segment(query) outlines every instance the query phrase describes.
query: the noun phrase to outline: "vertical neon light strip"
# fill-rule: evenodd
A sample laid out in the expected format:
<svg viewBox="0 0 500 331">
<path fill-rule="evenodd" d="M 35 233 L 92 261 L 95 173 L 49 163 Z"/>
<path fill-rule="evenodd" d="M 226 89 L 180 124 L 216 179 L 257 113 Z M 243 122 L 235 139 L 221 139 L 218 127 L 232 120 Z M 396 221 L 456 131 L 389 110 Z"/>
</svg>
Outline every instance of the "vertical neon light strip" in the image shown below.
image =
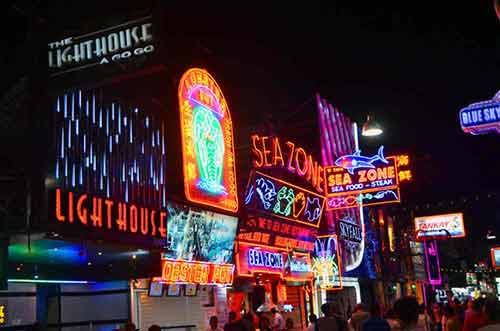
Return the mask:
<svg viewBox="0 0 500 331">
<path fill-rule="evenodd" d="M 432 278 L 431 277 L 429 259 L 429 251 L 428 253 L 429 246 L 427 245 L 428 241 L 424 240 L 424 252 L 426 261 L 426 265 L 429 283 L 432 285 L 440 285 L 442 282 L 441 274 L 440 269 L 440 262 L 439 257 L 438 248 L 436 240 L 431 241 L 431 245 L 433 245 L 433 251 L 435 248 L 435 253 L 437 268 L 437 273 L 438 275 L 436 279 Z"/>
<path fill-rule="evenodd" d="M 230 113 L 223 93 L 214 79 L 206 70 L 194 68 L 184 73 L 180 81 L 178 93 L 180 111 L 184 180 L 186 198 L 190 201 L 219 208 L 227 211 L 236 212 L 238 208 L 234 146 L 233 129 Z M 160 144 L 159 138 L 156 143 Z"/>
<path fill-rule="evenodd" d="M 359 141 L 357 125 L 356 123 L 351 122 L 349 118 L 340 112 L 317 94 L 316 97 L 320 127 L 320 134 L 322 161 L 323 166 L 333 165 L 335 160 L 340 156 L 352 153 L 359 148 Z M 346 214 L 360 223 L 363 237 L 365 236 L 365 230 L 363 210 L 361 206 L 353 208 L 345 209 L 341 211 L 326 211 L 326 217 L 329 225 L 334 229 L 338 219 L 344 217 Z M 356 260 L 352 264 L 343 263 L 347 272 L 358 267 L 362 262 L 364 251 L 364 240 L 360 244 L 360 251 Z"/>
<path fill-rule="evenodd" d="M 120 201 L 136 201 L 152 207 L 166 207 L 165 194 L 165 181 L 163 177 L 163 170 L 166 166 L 165 146 L 151 144 L 155 140 L 165 141 L 165 131 L 160 117 L 152 117 L 144 110 L 134 106 L 121 103 L 120 100 L 106 100 L 106 89 L 93 89 L 85 91 L 81 90 L 70 91 L 56 98 L 54 110 L 55 119 L 56 155 L 54 172 L 60 189 L 74 189 Z"/>
</svg>

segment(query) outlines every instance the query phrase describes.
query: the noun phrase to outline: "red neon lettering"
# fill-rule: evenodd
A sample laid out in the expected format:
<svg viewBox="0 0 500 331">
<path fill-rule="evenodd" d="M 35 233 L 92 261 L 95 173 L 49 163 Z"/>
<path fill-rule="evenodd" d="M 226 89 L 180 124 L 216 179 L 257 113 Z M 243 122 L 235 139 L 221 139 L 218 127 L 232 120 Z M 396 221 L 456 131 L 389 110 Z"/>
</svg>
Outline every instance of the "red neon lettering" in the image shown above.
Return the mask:
<svg viewBox="0 0 500 331">
<path fill-rule="evenodd" d="M 65 221 L 65 217 L 61 214 L 61 191 L 60 189 L 56 189 L 56 219 L 61 222 L 63 222 Z"/>
<path fill-rule="evenodd" d="M 251 147 L 252 152 L 257 158 L 252 161 L 253 166 L 257 168 L 258 168 L 262 167 L 264 163 L 263 156 L 262 152 L 258 149 L 256 144 L 259 139 L 260 139 L 258 135 L 252 135 L 251 137 L 252 145 L 252 149 Z"/>
<path fill-rule="evenodd" d="M 125 203 L 118 203 L 118 217 L 116 221 L 118 228 L 119 231 L 127 231 L 127 208 Z"/>
<path fill-rule="evenodd" d="M 318 169 L 316 185 L 316 190 L 321 193 L 323 192 L 323 187 L 324 177 L 323 172 L 324 174 L 324 168 L 320 165 L 318 165 Z"/>
<path fill-rule="evenodd" d="M 74 221 L 74 210 L 73 208 L 74 196 L 73 192 L 69 192 L 68 195 L 68 207 L 69 211 L 68 216 L 69 223 L 73 223 Z"/>
<path fill-rule="evenodd" d="M 143 235 L 147 235 L 149 231 L 148 226 L 148 209 L 146 208 L 140 208 L 140 224 L 141 232 Z"/>
<path fill-rule="evenodd" d="M 160 225 L 159 230 L 158 228 L 161 237 L 165 238 L 166 236 L 166 229 L 165 224 L 166 212 L 160 212 Z"/>
<path fill-rule="evenodd" d="M 293 173 L 295 172 L 294 166 L 293 168 L 292 163 L 294 152 L 294 150 L 295 146 L 293 142 L 287 141 L 286 144 L 289 148 L 288 158 L 287 167 L 288 171 L 289 171 Z"/>
<path fill-rule="evenodd" d="M 262 146 L 264 158 L 264 165 L 265 167 L 269 167 L 273 165 L 268 161 L 268 155 L 271 154 L 271 150 L 268 150 L 266 145 L 266 141 L 270 138 L 266 136 L 263 137 L 261 137 L 262 142 Z"/>
<path fill-rule="evenodd" d="M 279 139 L 278 137 L 274 137 L 273 140 L 273 149 L 274 153 L 273 158 L 273 165 L 276 166 L 278 165 L 278 160 L 279 160 L 282 167 L 284 167 L 284 160 L 283 158 L 281 149 Z"/>
<path fill-rule="evenodd" d="M 107 219 L 107 228 L 110 229 L 112 228 L 112 211 L 113 201 L 109 200 L 105 200 L 105 202 L 107 213 L 106 211 Z"/>
<path fill-rule="evenodd" d="M 138 229 L 138 213 L 137 208 L 135 205 L 131 205 L 130 208 L 130 219 L 129 217 L 130 225 L 130 231 L 133 233 L 137 233 Z"/>
<path fill-rule="evenodd" d="M 87 197 L 87 196 L 88 195 L 84 194 L 78 199 L 77 204 L 77 215 L 79 220 L 82 224 L 87 225 L 88 220 L 87 215 L 88 213 L 86 208 L 82 207 L 83 204 Z"/>
<path fill-rule="evenodd" d="M 295 166 L 297 170 L 297 174 L 300 176 L 304 176 L 307 172 L 308 171 L 307 156 L 303 148 L 300 147 L 296 149 L 295 158 Z M 302 159 L 302 167 L 301 167 L 299 159 Z M 303 157 L 299 158 L 299 154 L 303 155 L 301 156 Z"/>
<path fill-rule="evenodd" d="M 91 221 L 93 222 L 93 226 L 96 227 L 102 227 L 102 199 L 93 197 L 93 211 L 91 217 Z"/>
<path fill-rule="evenodd" d="M 156 231 L 155 216 L 156 212 L 157 211 L 153 210 L 151 212 L 151 218 L 150 216 L 151 224 L 151 235 L 154 236 L 156 235 Z"/>
</svg>

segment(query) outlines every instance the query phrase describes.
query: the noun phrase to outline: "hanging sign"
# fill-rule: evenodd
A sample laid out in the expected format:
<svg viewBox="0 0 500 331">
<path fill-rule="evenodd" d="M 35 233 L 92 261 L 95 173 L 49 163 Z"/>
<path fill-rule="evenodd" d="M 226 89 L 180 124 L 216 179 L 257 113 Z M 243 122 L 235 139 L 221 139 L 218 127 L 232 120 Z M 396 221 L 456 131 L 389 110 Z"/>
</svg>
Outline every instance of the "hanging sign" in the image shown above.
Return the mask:
<svg viewBox="0 0 500 331">
<path fill-rule="evenodd" d="M 428 280 L 431 285 L 441 285 L 442 281 L 440 269 L 440 263 L 438 251 L 438 246 L 436 240 L 431 240 L 427 241 L 424 241 L 424 249 L 426 261 L 427 271 Z"/>
<path fill-rule="evenodd" d="M 312 269 L 313 271 L 317 286 L 323 289 L 333 290 L 336 289 L 342 289 L 342 272 L 340 262 L 339 247 L 337 237 L 336 235 L 329 235 L 325 236 L 318 236 L 315 244 L 315 248 L 312 259 L 313 263 Z"/>
<path fill-rule="evenodd" d="M 365 206 L 376 205 L 399 202 L 400 197 L 397 164 L 395 157 L 385 157 L 383 153 L 383 146 L 381 146 L 377 154 L 371 157 L 360 156 L 360 150 L 354 154 L 340 157 L 335 162 L 335 166 L 330 166 L 325 168 L 325 190 L 327 197 L 327 209 L 331 210 L 356 207 L 361 203 Z"/>
<path fill-rule="evenodd" d="M 347 217 L 342 219 L 338 221 L 339 227 L 339 234 L 342 239 L 352 242 L 359 243 L 363 240 L 362 231 L 360 226 L 354 222 L 351 218 Z"/>
<path fill-rule="evenodd" d="M 48 45 L 48 67 L 52 75 L 57 75 L 68 72 L 85 69 L 96 66 L 117 62 L 129 61 L 132 59 L 151 53 L 155 51 L 152 27 L 151 17 L 147 17 L 131 21 L 115 26 L 76 36 L 68 36 L 61 39 L 52 41 Z"/>
<path fill-rule="evenodd" d="M 490 100 L 474 103 L 460 110 L 459 116 L 461 127 L 464 132 L 474 134 L 474 135 L 492 132 L 500 133 L 500 91 Z"/>
<path fill-rule="evenodd" d="M 254 170 L 251 174 L 245 199 L 246 208 L 266 214 L 309 226 L 318 228 L 324 205 L 324 197 L 320 195 Z"/>
<path fill-rule="evenodd" d="M 206 70 L 194 68 L 184 73 L 180 81 L 178 93 L 180 113 L 183 156 L 184 182 L 186 198 L 190 201 L 236 213 L 238 207 L 237 191 L 236 182 L 235 157 L 233 141 L 233 128 L 228 106 L 220 88 L 215 80 Z"/>
<path fill-rule="evenodd" d="M 417 240 L 420 240 L 428 238 L 439 239 L 460 238 L 466 235 L 464 226 L 463 215 L 462 213 L 452 213 L 450 214 L 435 215 L 431 216 L 417 217 L 414 220 L 416 236 Z"/>
</svg>

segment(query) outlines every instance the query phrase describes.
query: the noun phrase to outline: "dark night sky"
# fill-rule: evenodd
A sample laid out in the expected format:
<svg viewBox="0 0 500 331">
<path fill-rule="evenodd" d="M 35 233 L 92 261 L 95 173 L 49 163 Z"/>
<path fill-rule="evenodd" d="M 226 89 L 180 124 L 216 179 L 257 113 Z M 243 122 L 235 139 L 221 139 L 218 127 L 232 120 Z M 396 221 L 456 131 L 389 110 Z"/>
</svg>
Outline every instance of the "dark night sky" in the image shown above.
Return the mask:
<svg viewBox="0 0 500 331">
<path fill-rule="evenodd" d="M 396 1 L 344 1 L 286 3 L 271 5 L 267 2 L 220 4 L 209 2 L 166 1 L 161 5 L 167 11 L 167 29 L 171 35 L 191 39 L 207 51 L 215 66 L 216 78 L 220 81 L 241 132 L 246 132 L 270 113 L 274 122 L 306 137 L 311 133 L 305 128 L 315 117 L 312 106 L 313 95 L 317 92 L 358 122 L 362 122 L 371 111 L 385 127 L 386 133 L 374 142 L 362 141 L 369 149 L 383 143 L 388 151 L 409 152 L 417 160 L 412 200 L 422 202 L 451 198 L 489 191 L 498 191 L 500 176 L 499 136 L 471 136 L 461 132 L 458 120 L 458 109 L 474 102 L 491 98 L 500 87 L 498 81 L 500 58 L 500 22 L 496 17 L 491 1 Z M 96 19 L 135 7 L 125 1 L 105 3 L 101 2 L 72 3 L 69 15 L 66 1 L 58 10 L 59 2 L 54 1 L 49 9 L 36 10 L 23 2 L 5 11 L 7 21 L 21 26 L 26 20 L 23 13 L 35 12 L 49 23 L 72 26 L 79 19 Z M 20 28 L 6 36 L 7 46 L 12 47 L 24 38 L 24 30 Z M 2 63 L 8 65 L 14 59 L 2 51 Z M 492 218 L 500 222 L 500 216 L 493 211 Z M 2 87 L 8 83 L 5 77 Z"/>
</svg>

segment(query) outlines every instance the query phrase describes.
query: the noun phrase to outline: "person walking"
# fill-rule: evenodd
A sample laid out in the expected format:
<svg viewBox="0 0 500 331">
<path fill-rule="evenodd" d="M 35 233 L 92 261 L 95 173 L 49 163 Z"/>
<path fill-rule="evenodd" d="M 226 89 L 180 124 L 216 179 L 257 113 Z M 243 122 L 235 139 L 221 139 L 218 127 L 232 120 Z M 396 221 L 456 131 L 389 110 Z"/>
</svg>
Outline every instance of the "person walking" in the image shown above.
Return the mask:
<svg viewBox="0 0 500 331">
<path fill-rule="evenodd" d="M 443 326 L 443 331 L 461 331 L 462 329 L 462 325 L 461 325 L 459 317 L 455 310 L 452 306 L 449 306 L 445 307 L 444 312 L 445 322 Z"/>
<path fill-rule="evenodd" d="M 271 324 L 271 327 L 273 331 L 284 331 L 286 326 L 285 325 L 285 321 L 282 315 L 278 312 L 277 308 L 273 307 L 271 310 L 273 317 Z"/>
<path fill-rule="evenodd" d="M 324 316 L 319 318 L 317 321 L 319 331 L 340 331 L 337 323 L 337 319 L 334 317 L 333 310 L 330 304 L 329 303 L 325 303 L 321 306 L 321 310 Z"/>
<path fill-rule="evenodd" d="M 206 331 L 222 331 L 222 329 L 218 324 L 218 317 L 214 315 L 215 316 L 211 316 L 209 320 L 209 326 Z M 150 329 L 149 331 L 151 331 Z"/>
<path fill-rule="evenodd" d="M 245 331 L 243 326 L 241 322 L 238 319 L 237 321 L 237 316 L 235 312 L 231 311 L 228 315 L 228 324 L 227 322 L 224 326 L 224 331 Z"/>
<path fill-rule="evenodd" d="M 418 308 L 418 304 L 417 300 L 413 297 L 404 297 L 397 300 L 394 304 L 394 310 L 398 319 L 399 325 L 395 330 L 398 331 L 420 331 L 417 326 L 418 322 L 418 314 L 419 316 Z"/>
<path fill-rule="evenodd" d="M 367 310 L 363 304 L 357 304 L 355 307 L 353 312 L 348 322 L 348 324 L 350 328 L 350 330 L 355 331 L 362 331 L 363 325 L 364 322 L 370 318 L 370 314 Z"/>
<path fill-rule="evenodd" d="M 480 328 L 486 325 L 487 322 L 486 317 L 482 311 L 482 303 L 478 300 L 474 300 L 470 306 L 471 310 L 466 311 L 464 324 L 463 331 L 476 331 Z"/>
<path fill-rule="evenodd" d="M 319 328 L 317 324 L 317 316 L 314 314 L 310 314 L 309 317 L 309 326 L 308 326 L 306 331 L 319 331 Z"/>
<path fill-rule="evenodd" d="M 391 331 L 391 327 L 387 321 L 383 318 L 382 317 L 381 310 L 379 304 L 375 303 L 376 304 L 373 304 L 370 310 L 370 317 L 363 323 L 361 331 Z"/>
</svg>

